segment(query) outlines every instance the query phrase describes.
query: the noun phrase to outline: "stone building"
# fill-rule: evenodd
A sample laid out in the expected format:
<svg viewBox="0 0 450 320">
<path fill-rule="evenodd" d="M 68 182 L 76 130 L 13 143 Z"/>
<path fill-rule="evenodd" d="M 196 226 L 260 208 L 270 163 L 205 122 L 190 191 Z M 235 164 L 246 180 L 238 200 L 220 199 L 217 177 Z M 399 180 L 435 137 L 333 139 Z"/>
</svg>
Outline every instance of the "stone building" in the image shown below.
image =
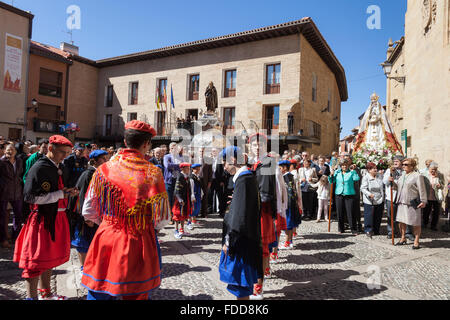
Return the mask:
<svg viewBox="0 0 450 320">
<path fill-rule="evenodd" d="M 255 129 L 266 129 L 271 136 L 278 128 L 281 148 L 298 148 L 318 154 L 329 154 L 338 148 L 340 127 L 341 102 L 348 99 L 345 71 L 310 17 L 299 20 L 269 27 L 138 53 L 96 61 L 99 68 L 97 106 L 97 137 L 104 142 L 122 142 L 123 123 L 133 119 L 144 120 L 155 126 L 158 132 L 157 140 L 168 142 L 175 127 L 177 118 L 200 117 L 202 111 L 206 111 L 204 91 L 212 80 L 218 92 L 218 117 L 225 128 L 242 132 L 248 132 Z M 165 90 L 168 104 L 160 103 L 160 110 L 157 106 L 158 96 L 163 100 Z M 175 109 L 171 108 L 171 91 L 173 91 Z"/>
<path fill-rule="evenodd" d="M 11 6 L 3 2 L 0 2 L 0 72 L 2 81 L 0 84 L 0 135 L 8 139 L 13 140 L 22 139 L 24 135 L 24 131 L 27 95 L 29 55 L 30 40 L 32 35 L 32 24 L 34 15 Z"/>
<path fill-rule="evenodd" d="M 94 62 L 79 56 L 77 47 L 62 42 L 61 48 L 57 48 L 31 40 L 30 52 L 29 85 L 28 89 L 27 118 L 26 122 L 27 126 L 26 138 L 36 142 L 41 138 L 47 138 L 55 134 L 61 133 L 60 127 L 72 122 L 79 124 L 80 132 L 68 135 L 72 140 L 87 141 L 94 138 L 95 130 L 95 120 L 96 96 L 98 76 L 98 70 Z"/>
<path fill-rule="evenodd" d="M 408 138 L 400 143 L 406 149 L 408 157 L 416 157 L 419 161 L 419 167 L 423 169 L 425 160 L 432 159 L 438 163 L 440 171 L 450 174 L 450 145 L 446 134 L 450 120 L 450 0 L 429 0 L 421 1 L 409 0 L 405 17 L 405 35 L 398 41 L 394 43 L 390 40 L 387 55 L 387 62 L 393 66 L 387 81 L 387 112 L 397 137 L 401 137 L 402 131 L 406 130 Z"/>
</svg>

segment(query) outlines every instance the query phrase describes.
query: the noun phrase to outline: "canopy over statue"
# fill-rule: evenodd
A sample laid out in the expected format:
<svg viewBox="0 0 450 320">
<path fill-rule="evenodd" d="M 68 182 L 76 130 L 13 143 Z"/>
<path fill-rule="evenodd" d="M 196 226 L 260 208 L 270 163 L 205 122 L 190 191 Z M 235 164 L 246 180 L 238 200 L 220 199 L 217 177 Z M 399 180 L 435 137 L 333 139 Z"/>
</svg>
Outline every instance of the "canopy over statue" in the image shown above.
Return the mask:
<svg viewBox="0 0 450 320">
<path fill-rule="evenodd" d="M 379 97 L 374 93 L 371 97 L 371 103 L 366 112 L 362 120 L 354 150 L 354 152 L 357 152 L 363 148 L 368 148 L 372 150 L 377 150 L 382 151 L 387 147 L 394 154 L 403 154 L 402 149 L 397 139 L 384 109 L 379 102 Z"/>
</svg>

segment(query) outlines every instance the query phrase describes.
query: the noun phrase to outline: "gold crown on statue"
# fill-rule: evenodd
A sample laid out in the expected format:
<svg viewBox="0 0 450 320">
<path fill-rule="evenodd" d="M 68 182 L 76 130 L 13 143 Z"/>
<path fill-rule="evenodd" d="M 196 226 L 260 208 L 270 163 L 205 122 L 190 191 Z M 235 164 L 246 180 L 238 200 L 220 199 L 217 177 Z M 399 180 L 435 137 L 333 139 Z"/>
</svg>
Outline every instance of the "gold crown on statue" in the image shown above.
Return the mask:
<svg viewBox="0 0 450 320">
<path fill-rule="evenodd" d="M 374 92 L 371 96 L 370 99 L 371 97 L 371 101 L 378 101 L 379 100 L 379 96 Z"/>
</svg>

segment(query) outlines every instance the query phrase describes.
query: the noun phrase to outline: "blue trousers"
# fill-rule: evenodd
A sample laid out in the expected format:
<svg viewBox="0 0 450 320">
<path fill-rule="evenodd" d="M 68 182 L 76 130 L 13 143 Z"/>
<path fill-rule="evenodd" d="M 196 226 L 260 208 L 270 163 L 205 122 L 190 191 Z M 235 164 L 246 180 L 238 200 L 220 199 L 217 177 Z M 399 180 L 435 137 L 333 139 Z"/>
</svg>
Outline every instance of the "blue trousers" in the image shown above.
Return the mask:
<svg viewBox="0 0 450 320">
<path fill-rule="evenodd" d="M 364 203 L 364 230 L 367 234 L 367 232 L 372 232 L 375 234 L 379 234 L 380 232 L 380 228 L 382 217 L 384 207 L 384 203 L 377 205 L 371 205 Z"/>
</svg>

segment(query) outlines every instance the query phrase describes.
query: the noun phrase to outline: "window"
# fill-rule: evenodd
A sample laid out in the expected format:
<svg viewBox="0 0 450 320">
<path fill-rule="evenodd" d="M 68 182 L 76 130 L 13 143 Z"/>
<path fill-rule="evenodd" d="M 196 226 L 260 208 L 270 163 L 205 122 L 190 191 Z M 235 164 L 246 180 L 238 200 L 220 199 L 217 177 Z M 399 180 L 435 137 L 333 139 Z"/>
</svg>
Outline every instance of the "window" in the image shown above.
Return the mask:
<svg viewBox="0 0 450 320">
<path fill-rule="evenodd" d="M 196 75 L 191 75 L 189 78 L 189 93 L 188 100 L 198 100 L 199 98 L 199 76 L 198 74 Z"/>
<path fill-rule="evenodd" d="M 317 77 L 313 72 L 312 87 L 312 101 L 316 102 L 317 100 Z"/>
<path fill-rule="evenodd" d="M 224 97 L 235 97 L 236 95 L 236 70 L 229 70 L 225 72 L 225 80 Z"/>
<path fill-rule="evenodd" d="M 272 64 L 266 66 L 266 94 L 275 94 L 280 93 L 280 75 L 281 65 L 279 64 Z"/>
<path fill-rule="evenodd" d="M 48 105 L 40 103 L 37 109 L 37 117 L 41 120 L 50 120 L 59 121 L 61 116 L 61 108 L 60 106 Z"/>
<path fill-rule="evenodd" d="M 129 88 L 129 105 L 137 105 L 138 103 L 138 82 L 131 82 Z"/>
<path fill-rule="evenodd" d="M 113 105 L 113 87 L 112 85 L 108 85 L 106 89 L 105 102 L 105 106 L 108 107 L 112 107 Z"/>
<path fill-rule="evenodd" d="M 289 113 L 288 116 L 288 134 L 294 134 L 294 126 L 295 124 L 294 115 L 293 113 Z"/>
<path fill-rule="evenodd" d="M 112 133 L 112 116 L 111 114 L 107 114 L 106 116 L 105 114 L 105 136 L 110 136 Z"/>
<path fill-rule="evenodd" d="M 266 106 L 265 115 L 266 113 L 265 122 L 265 130 L 266 128 L 268 134 L 271 134 L 272 129 L 278 129 L 279 127 L 279 120 L 280 122 L 279 115 L 279 105 L 275 105 L 271 106 Z"/>
<path fill-rule="evenodd" d="M 58 97 L 58 98 L 62 97 L 62 84 L 63 74 L 59 72 L 54 71 L 42 68 L 40 70 L 39 93 L 41 95 L 49 96 L 54 97 Z"/>
<path fill-rule="evenodd" d="M 127 115 L 127 119 L 128 123 L 130 121 L 137 120 L 137 113 L 128 113 Z"/>
<path fill-rule="evenodd" d="M 226 107 L 225 109 L 224 107 L 223 118 L 224 125 L 223 128 L 223 133 L 225 136 L 227 128 L 228 129 L 234 129 L 235 127 L 235 107 Z"/>
<path fill-rule="evenodd" d="M 167 79 L 160 79 L 158 80 L 157 89 L 158 94 L 156 97 L 156 101 L 158 98 L 159 95 L 160 100 L 159 101 L 161 104 L 164 103 L 167 105 Z"/>
<path fill-rule="evenodd" d="M 164 111 L 156 111 L 155 120 L 156 118 L 156 125 L 155 125 L 157 133 L 158 136 L 162 136 L 165 135 L 165 124 L 166 112 Z"/>
</svg>

